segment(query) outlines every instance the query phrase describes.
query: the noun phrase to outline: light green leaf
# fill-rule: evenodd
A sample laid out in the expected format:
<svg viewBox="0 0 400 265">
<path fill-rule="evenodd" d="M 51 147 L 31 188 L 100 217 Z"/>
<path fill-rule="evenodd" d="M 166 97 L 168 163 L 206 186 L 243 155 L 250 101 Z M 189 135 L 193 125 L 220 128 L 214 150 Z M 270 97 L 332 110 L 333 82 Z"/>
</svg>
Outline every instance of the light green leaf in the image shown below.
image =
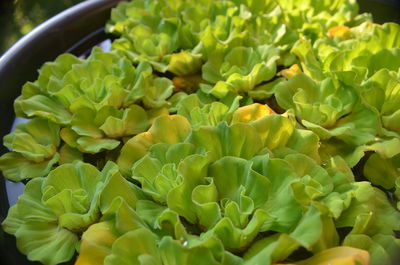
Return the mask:
<svg viewBox="0 0 400 265">
<path fill-rule="evenodd" d="M 121 150 L 120 156 L 118 158 L 117 162 L 121 171 L 124 175 L 128 174 L 134 163 L 145 155 L 146 155 L 152 145 L 156 143 L 165 143 L 172 144 L 182 142 L 187 137 L 191 130 L 191 127 L 188 121 L 183 117 L 179 115 L 173 115 L 171 116 L 161 116 L 155 120 L 153 124 L 148 131 L 140 134 L 132 138 L 125 143 Z M 169 134 L 165 134 L 165 130 L 169 130 Z"/>
</svg>

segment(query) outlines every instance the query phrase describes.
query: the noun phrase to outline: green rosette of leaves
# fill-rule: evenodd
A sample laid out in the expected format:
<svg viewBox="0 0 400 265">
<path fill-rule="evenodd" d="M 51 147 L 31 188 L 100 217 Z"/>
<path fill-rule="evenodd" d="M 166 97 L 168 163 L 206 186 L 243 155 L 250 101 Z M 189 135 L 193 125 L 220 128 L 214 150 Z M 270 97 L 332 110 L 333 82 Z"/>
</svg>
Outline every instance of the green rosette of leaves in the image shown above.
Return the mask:
<svg viewBox="0 0 400 265">
<path fill-rule="evenodd" d="M 283 23 L 280 7 L 273 1 L 263 3 L 259 2 L 255 3 L 251 1 L 197 1 L 193 2 L 179 1 L 174 4 L 166 3 L 162 1 L 153 2 L 147 1 L 139 1 L 135 3 L 128 3 L 120 5 L 113 13 L 107 30 L 122 37 L 114 42 L 113 48 L 124 51 L 134 62 L 147 61 L 160 72 L 168 71 L 179 76 L 185 76 L 195 74 L 200 71 L 204 61 L 216 56 L 213 52 L 217 47 L 224 48 L 231 48 L 243 45 L 253 47 L 268 44 L 274 44 L 279 47 L 281 54 L 285 53 L 280 62 L 287 66 L 294 62 L 294 55 L 289 55 L 288 51 L 297 39 L 297 35 L 294 31 L 290 31 Z"/>
<path fill-rule="evenodd" d="M 183 256 L 178 250 L 184 248 L 189 254 L 193 243 L 214 241 L 231 252 L 236 253 L 246 249 L 258 233 L 272 229 L 289 231 L 297 223 L 301 216 L 301 208 L 292 195 L 281 203 L 290 208 L 298 206 L 298 215 L 284 215 L 285 210 L 279 205 L 271 202 L 267 204 L 268 200 L 281 201 L 275 198 L 280 190 L 290 189 L 289 183 L 297 177 L 290 166 L 279 159 L 271 159 L 271 164 L 268 155 L 264 155 L 254 162 L 249 161 L 262 147 L 263 137 L 257 134 L 257 129 L 248 124 L 238 123 L 229 127 L 222 123 L 217 126 L 201 127 L 194 131 L 187 141 L 174 144 L 160 143 L 152 146 L 149 153 L 135 163 L 132 169 L 132 177 L 140 183 L 143 190 L 153 201 L 138 202 L 137 209 L 139 216 L 145 216 L 146 223 L 158 234 L 168 233 L 173 238 L 179 248 L 175 250 L 174 255 L 163 255 L 162 249 L 167 241 L 173 241 L 164 235 L 159 244 L 161 257 L 166 257 L 162 264 L 175 264 L 170 262 L 174 261 L 178 264 L 186 264 L 178 259 Z M 277 182 L 286 179 L 280 184 L 276 183 L 278 188 L 267 196 L 263 196 L 273 180 L 261 175 L 262 168 L 273 176 L 273 172 L 280 170 L 281 175 L 274 178 Z M 204 253 L 205 258 L 199 259 L 212 264 L 225 264 L 211 260 Z M 202 138 L 213 139 L 209 144 L 203 144 Z M 229 142 L 239 143 L 230 147 L 224 144 Z M 259 169 L 252 169 L 253 163 L 258 165 Z M 277 215 L 274 219 L 271 214 Z"/>
<path fill-rule="evenodd" d="M 282 10 L 275 1 L 258 1 L 236 0 L 232 2 L 236 5 L 236 9 L 230 8 L 225 11 L 225 17 L 219 16 L 211 19 L 211 23 L 204 31 L 201 35 L 201 42 L 203 57 L 206 63 L 210 60 L 215 61 L 216 57 L 226 56 L 225 52 L 214 52 L 217 50 L 230 50 L 237 47 L 251 47 L 255 49 L 260 46 L 269 45 L 275 46 L 278 52 L 277 64 L 285 66 L 291 66 L 295 61 L 295 56 L 289 52 L 293 45 L 298 40 L 298 33 L 285 25 Z"/>
<path fill-rule="evenodd" d="M 396 237 L 394 231 L 399 230 L 399 225 L 398 218 L 400 217 L 399 212 L 392 205 L 383 191 L 377 188 L 372 187 L 368 182 L 358 182 L 353 184 L 354 188 L 350 193 L 353 199 L 348 208 L 344 211 L 342 215 L 336 222 L 337 227 L 352 227 L 352 229 L 343 241 L 343 245 L 359 248 L 369 251 L 371 255 L 371 259 L 370 264 L 396 264 L 398 255 L 400 248 L 400 240 Z"/>
<path fill-rule="evenodd" d="M 309 41 L 305 40 L 300 40 L 292 50 L 301 60 L 304 71 L 317 80 L 321 80 L 328 75 L 338 79 L 349 85 L 358 86 L 369 78 L 381 69 L 387 69 L 391 71 L 398 72 L 399 67 L 400 25 L 393 23 L 387 23 L 380 25 L 368 23 L 364 23 L 358 27 L 352 28 L 345 27 L 333 29 L 330 38 L 316 42 L 313 48 Z"/>
<path fill-rule="evenodd" d="M 183 46 L 188 48 L 196 45 L 196 35 L 204 29 L 201 25 L 206 17 L 225 14 L 226 6 L 233 6 L 232 3 L 228 2 L 217 1 L 216 3 L 204 0 L 196 1 L 184 1 L 178 0 L 173 3 L 164 0 L 156 1 L 141 0 L 134 2 L 125 2 L 120 4 L 112 10 L 111 18 L 107 25 L 107 31 L 121 36 L 128 35 L 130 30 L 141 23 L 147 25 L 148 20 L 156 16 L 165 19 L 173 19 L 175 18 L 186 23 L 180 25 L 179 32 Z"/>
<path fill-rule="evenodd" d="M 126 233 L 135 231 L 136 230 L 145 230 L 146 227 L 142 220 L 139 218 L 131 204 L 125 200 L 125 195 L 124 198 L 120 197 L 114 198 L 112 205 L 107 209 L 99 222 L 90 226 L 82 235 L 82 238 L 79 251 L 79 255 L 75 264 L 79 265 L 90 264 L 92 265 L 97 264 L 104 264 L 104 258 L 111 254 L 114 242 L 120 237 Z M 142 243 L 144 248 L 147 244 L 147 240 L 151 242 L 153 235 L 140 238 Z M 132 243 L 127 245 L 132 246 Z"/>
<path fill-rule="evenodd" d="M 59 137 L 60 126 L 48 120 L 40 118 L 35 118 L 25 123 L 17 125 L 14 131 L 3 138 L 3 144 L 12 151 L 0 156 L 0 169 L 3 173 L 5 177 L 13 181 L 18 181 L 33 178 L 46 176 L 55 165 L 82 159 L 82 154 L 77 150 L 72 148 L 67 145 L 61 145 L 60 135 Z"/>
<path fill-rule="evenodd" d="M 344 5 L 343 1 L 339 0 L 332 4 L 328 0 L 320 3 L 310 3 L 306 0 L 299 3 L 284 1 L 279 2 L 271 1 L 244 1 L 240 0 L 230 1 L 177 1 L 173 4 L 163 1 L 152 1 L 142 0 L 135 3 L 127 3 L 119 5 L 112 13 L 111 21 L 108 25 L 108 31 L 122 37 L 114 42 L 113 48 L 126 51 L 130 58 L 136 62 L 143 60 L 149 61 L 157 70 L 162 72 L 169 71 L 177 75 L 187 75 L 198 71 L 202 63 L 201 56 L 205 59 L 210 58 L 210 49 L 214 49 L 218 45 L 234 47 L 241 43 L 253 47 L 266 44 L 274 44 L 280 48 L 282 54 L 280 63 L 286 66 L 294 63 L 294 56 L 287 53 L 298 38 L 298 32 L 313 39 L 324 36 L 328 28 L 349 22 L 357 24 L 369 18 L 356 17 L 358 7 L 354 0 Z M 327 28 L 321 28 L 321 24 L 326 25 Z M 175 50 L 180 51 L 174 55 Z"/>
<path fill-rule="evenodd" d="M 51 171 L 46 178 L 36 178 L 28 182 L 23 193 L 19 198 L 16 204 L 10 208 L 7 218 L 3 221 L 2 226 L 6 232 L 16 236 L 18 249 L 33 261 L 39 261 L 45 264 L 58 264 L 70 260 L 79 247 L 80 235 L 91 225 L 97 222 L 101 216 L 100 202 L 102 190 L 118 175 L 118 168 L 111 162 L 105 166 L 101 173 L 94 166 L 81 162 L 75 162 L 62 165 Z"/>
<path fill-rule="evenodd" d="M 226 121 L 232 123 L 251 123 L 257 130 L 262 131 L 261 136 L 263 145 L 266 144 L 269 149 L 277 151 L 277 154 L 284 154 L 296 151 L 303 153 L 319 161 L 318 148 L 318 137 L 310 131 L 295 129 L 295 123 L 290 120 L 279 115 L 269 115 L 274 112 L 266 105 L 256 104 L 246 106 L 230 112 L 226 105 L 212 103 L 203 110 L 200 108 L 201 104 L 195 96 L 189 96 L 187 101 L 188 105 L 182 105 L 180 109 L 181 115 L 177 115 L 163 116 L 156 119 L 148 131 L 135 136 L 125 142 L 117 161 L 121 171 L 124 175 L 128 175 L 131 168 L 134 163 L 148 153 L 152 145 L 159 143 L 175 144 L 184 141 L 191 134 L 192 130 L 191 122 L 199 123 L 194 127 L 205 125 L 213 125 L 217 124 L 221 121 Z M 276 140 L 272 140 L 274 136 L 268 131 L 270 127 L 274 127 L 279 136 Z M 207 144 L 213 138 L 215 133 L 211 129 L 209 137 L 205 137 Z M 199 114 L 200 119 L 196 122 L 195 116 L 191 116 L 191 112 Z M 209 114 L 209 108 L 215 112 L 210 115 L 210 119 L 202 119 Z M 163 132 L 168 128 L 169 134 Z M 216 117 L 216 121 L 211 118 L 212 116 Z M 239 127 L 234 130 L 241 130 Z M 271 140 L 271 144 L 267 143 Z M 218 107 L 213 108 L 213 105 Z"/>
<path fill-rule="evenodd" d="M 379 57 L 371 57 L 371 61 L 368 74 L 372 76 L 361 84 L 360 91 L 361 96 L 377 114 L 380 118 L 380 129 L 379 134 L 374 143 L 369 146 L 369 150 L 374 152 L 368 159 L 365 164 L 363 172 L 366 177 L 373 183 L 387 190 L 393 190 L 397 188 L 396 184 L 400 176 L 399 170 L 399 137 L 400 129 L 398 125 L 399 121 L 399 107 L 398 103 L 400 99 L 399 88 L 400 90 L 400 81 L 398 73 L 400 66 L 398 60 L 400 40 L 400 27 L 396 24 L 389 23 L 381 26 L 376 25 L 372 26 L 371 40 L 381 45 L 382 49 L 376 53 Z M 397 195 L 397 203 L 399 197 Z M 383 41 L 379 42 L 380 38 Z"/>
<path fill-rule="evenodd" d="M 164 19 L 155 15 L 152 17 L 143 19 L 141 23 L 132 27 L 123 37 L 113 42 L 112 49 L 123 51 L 134 63 L 145 61 L 151 64 L 157 71 L 162 72 L 170 71 L 178 75 L 183 75 L 195 73 L 198 71 L 201 64 L 201 56 L 196 54 L 184 51 L 177 53 L 173 53 L 181 48 L 178 34 L 180 21 L 176 19 Z M 185 70 L 185 67 L 190 68 Z"/>
<path fill-rule="evenodd" d="M 373 188 L 367 183 L 355 183 L 350 169 L 341 157 L 331 158 L 324 167 L 315 162 L 318 146 L 318 138 L 308 131 L 298 130 L 288 118 L 271 114 L 242 123 L 238 117 L 229 127 L 225 122 L 212 126 L 200 126 L 178 139 L 175 135 L 168 140 L 159 138 L 154 128 L 147 139 L 158 139 L 146 150 L 136 135 L 136 150 L 143 152 L 144 156 L 132 162 L 131 178 L 139 183 L 144 196 L 133 203 L 129 214 L 131 221 L 118 222 L 105 218 L 103 223 L 93 225 L 84 236 L 86 243 L 81 245 L 81 262 L 93 260 L 90 264 L 144 264 L 151 261 L 155 264 L 184 264 L 197 261 L 206 264 L 271 264 L 291 258 L 292 253 L 299 248 L 304 248 L 316 254 L 310 261 L 326 258 L 323 253 L 337 252 L 336 257 L 341 256 L 339 249 L 330 249 L 340 245 L 338 229 L 345 227 L 356 229 L 355 216 L 366 213 L 378 216 L 385 215 L 385 220 L 373 219 L 368 235 L 375 246 L 383 246 L 377 238 L 382 235 L 389 240 L 386 245 L 395 250 L 397 245 L 392 232 L 398 228 L 396 220 L 400 214 L 392 207 L 384 194 L 380 194 L 378 207 L 372 202 L 366 209 L 360 201 L 366 200 L 361 195 Z M 131 231 L 115 228 L 117 224 L 128 224 L 132 222 L 137 224 Z M 345 243 L 349 245 L 369 250 L 376 258 L 380 253 L 359 244 Z M 172 121 L 165 116 L 158 119 L 154 124 Z M 369 256 L 362 251 L 365 263 Z M 133 248 L 133 243 L 142 246 Z M 177 114 L 174 119 L 182 119 Z M 134 145 L 130 144 L 132 154 Z"/>
<path fill-rule="evenodd" d="M 350 171 L 346 169 L 342 159 L 335 157 L 329 163 L 327 168 L 330 173 L 335 175 L 334 179 L 339 180 L 339 176 L 346 176 L 347 182 L 343 179 L 339 181 L 336 191 L 340 191 L 343 204 L 347 208 L 342 208 L 343 210 L 340 217 L 336 218 L 335 224 L 339 230 L 352 227 L 350 231 L 345 237 L 342 244 L 344 245 L 366 250 L 370 253 L 371 257 L 370 264 L 396 264 L 396 260 L 400 246 L 400 242 L 396 237 L 395 232 L 398 230 L 399 224 L 398 220 L 400 212 L 393 207 L 393 197 L 386 194 L 378 188 L 372 186 L 371 183 L 364 181 L 354 182 L 354 177 Z M 334 191 L 329 197 L 333 198 L 332 205 L 340 206 L 334 198 L 338 195 Z"/>
<path fill-rule="evenodd" d="M 394 137 L 400 135 L 399 118 L 400 120 L 400 109 L 398 104 L 400 100 L 400 80 L 397 76 L 396 73 L 387 69 L 382 69 L 377 72 L 370 78 L 363 83 L 360 89 L 360 94 L 367 104 L 370 106 L 379 114 L 382 127 L 381 136 Z"/>
<path fill-rule="evenodd" d="M 222 50 L 216 51 L 214 55 L 203 65 L 203 79 L 214 85 L 201 85 L 203 91 L 220 99 L 224 98 L 230 93 L 235 95 L 247 93 L 263 82 L 271 80 L 276 75 L 276 62 L 279 57 L 279 50 L 275 47 L 271 45 L 262 45 L 255 48 L 249 47 L 235 47 L 226 51 Z"/>
<path fill-rule="evenodd" d="M 62 139 L 70 146 L 86 153 L 96 153 L 106 150 L 112 150 L 119 146 L 123 137 L 129 137 L 144 131 L 149 127 L 152 114 L 147 112 L 140 104 L 146 108 L 159 109 L 166 108 L 170 104 L 166 100 L 173 93 L 173 86 L 170 80 L 153 76 L 151 67 L 145 63 L 140 64 L 135 69 L 126 58 L 115 52 L 107 53 L 95 48 L 90 56 L 85 60 L 81 60 L 69 54 L 61 55 L 52 63 L 47 63 L 41 68 L 38 80 L 32 83 L 28 83 L 23 87 L 22 94 L 15 102 L 15 109 L 18 116 L 27 117 L 42 117 L 62 126 L 60 134 Z"/>
<path fill-rule="evenodd" d="M 169 236 L 162 237 L 162 239 L 144 224 L 134 210 L 125 205 L 106 214 L 103 221 L 97 224 L 92 225 L 83 235 L 79 256 L 76 262 L 77 265 L 92 264 L 90 265 L 113 264 L 187 264 L 195 262 L 202 264 L 239 264 L 240 258 L 234 256 L 225 251 L 220 243 L 216 240 L 212 239 L 205 241 L 197 239 L 194 235 L 190 240 L 185 241 L 181 240 L 176 240 Z M 165 224 L 170 225 L 169 220 L 164 219 Z"/>
<path fill-rule="evenodd" d="M 301 209 L 294 197 L 290 196 L 280 203 L 276 203 L 281 199 L 277 198 L 279 190 L 291 189 L 289 183 L 296 178 L 294 174 L 282 174 L 280 178 L 281 184 L 276 183 L 276 193 L 267 189 L 270 180 L 250 167 L 253 163 L 244 159 L 227 156 L 217 160 L 208 166 L 208 176 L 205 172 L 206 179 L 189 180 L 182 170 L 180 174 L 183 178 L 182 183 L 171 180 L 176 186 L 172 185 L 167 197 L 167 207 L 176 212 L 190 222 L 196 224 L 200 233 L 200 238 L 216 237 L 221 240 L 225 248 L 234 253 L 239 253 L 249 245 L 258 233 L 267 231 L 288 232 L 297 224 L 301 215 Z M 264 169 L 272 171 L 275 166 L 285 167 L 286 163 L 279 163 L 279 160 L 271 159 L 270 164 L 268 156 L 258 159 L 266 164 Z M 201 156 L 195 155 L 187 158 L 189 161 Z M 293 210 L 291 215 L 284 214 L 287 209 Z M 137 167 L 133 168 L 133 176 L 139 171 Z M 226 182 L 226 178 L 233 178 L 233 183 Z M 267 192 L 267 196 L 261 196 L 260 191 Z M 157 180 L 166 173 L 160 172 Z M 184 206 L 177 200 L 185 200 Z M 291 170 L 289 166 L 281 169 Z M 143 168 L 140 161 L 138 167 Z M 184 162 L 178 166 L 183 168 Z M 168 162 L 163 166 L 168 168 Z M 194 183 L 198 182 L 197 187 Z"/>
<path fill-rule="evenodd" d="M 235 112 L 239 109 L 240 101 L 241 97 L 234 98 L 230 104 L 226 104 L 217 101 L 209 103 L 202 101 L 200 97 L 196 94 L 191 94 L 184 98 L 178 103 L 177 108 L 177 114 L 181 115 L 187 119 L 193 128 L 210 125 L 216 125 L 222 121 L 226 121 L 230 123 Z M 253 115 L 263 115 L 254 110 L 255 114 Z M 240 115 L 245 115 L 245 112 Z"/>
<path fill-rule="evenodd" d="M 397 231 L 399 226 L 398 220 L 400 212 L 393 207 L 392 199 L 379 189 L 374 187 L 368 182 L 356 182 L 352 172 L 343 158 L 337 156 L 330 159 L 324 166 L 326 173 L 313 163 L 307 162 L 296 157 L 288 158 L 294 166 L 300 164 L 310 172 L 314 172 L 310 175 L 314 179 L 325 185 L 325 189 L 317 188 L 318 192 L 314 189 L 305 188 L 309 195 L 302 194 L 301 189 L 296 189 L 302 185 L 297 184 L 293 185 L 296 198 L 303 203 L 308 204 L 311 202 L 321 202 L 328 207 L 330 213 L 334 218 L 334 224 L 341 237 L 345 236 L 342 245 L 367 250 L 371 255 L 369 264 L 396 264 L 396 258 L 400 245 L 400 241 L 396 238 L 395 231 Z M 350 232 L 343 233 L 343 229 L 348 229 L 351 228 Z M 321 196 L 324 189 L 328 196 Z M 331 234 L 327 238 L 332 238 L 335 236 Z M 327 172 L 331 177 L 330 179 L 326 176 Z M 318 186 L 311 185 L 315 188 Z M 298 169 L 302 167 L 297 166 Z"/>
<path fill-rule="evenodd" d="M 283 10 L 285 24 L 299 32 L 301 36 L 304 36 L 313 41 L 317 40 L 319 38 L 324 38 L 326 33 L 329 28 L 340 25 L 356 25 L 362 22 L 371 20 L 371 17 L 367 14 L 358 15 L 358 3 L 354 0 L 349 1 L 341 0 L 336 0 L 332 1 L 326 0 L 321 1 L 311 0 L 289 1 L 291 0 L 278 0 L 277 2 Z"/>
<path fill-rule="evenodd" d="M 396 186 L 396 180 L 400 177 L 399 166 L 400 151 L 399 153 L 400 143 L 399 135 L 400 133 L 400 128 L 398 127 L 400 114 L 399 104 L 400 96 L 400 80 L 393 71 L 386 69 L 381 69 L 365 82 L 362 85 L 360 91 L 361 96 L 365 101 L 378 115 L 380 119 L 380 123 L 378 137 L 375 138 L 373 143 L 369 145 L 367 151 L 373 151 L 366 162 L 364 168 L 364 175 L 373 183 L 387 190 L 393 190 Z"/>
<path fill-rule="evenodd" d="M 261 128 L 274 120 L 270 119 L 264 122 L 259 119 L 259 124 L 254 127 L 249 124 L 239 123 L 228 126 L 224 123 L 214 126 L 200 127 L 192 132 L 186 141 L 172 145 L 164 143 L 157 144 L 152 146 L 149 153 L 135 163 L 132 170 L 133 178 L 140 183 L 145 193 L 152 197 L 154 201 L 162 205 L 166 203 L 169 209 L 174 211 L 191 223 L 198 225 L 200 230 L 209 229 L 202 237 L 216 236 L 224 242 L 226 248 L 239 250 L 246 247 L 260 230 L 262 226 L 273 225 L 270 217 L 264 210 L 256 208 L 266 203 L 266 198 L 258 197 L 257 192 L 252 190 L 257 186 L 260 190 L 267 189 L 268 183 L 261 175 L 251 169 L 252 162 L 247 161 L 263 150 L 263 141 L 268 137 L 264 134 L 258 134 L 256 127 Z M 284 153 L 282 145 L 291 145 L 283 136 L 279 142 L 268 144 L 272 150 L 279 150 Z M 236 176 L 237 181 L 232 181 L 232 188 L 226 178 Z M 225 233 L 226 227 L 231 227 L 233 235 Z M 229 142 L 235 142 L 238 144 L 232 146 L 225 144 Z M 223 218 L 223 212 L 231 218 Z M 204 196 L 211 196 L 207 200 Z M 206 144 L 204 139 L 209 139 Z M 280 225 L 276 224 L 277 230 Z M 271 198 L 275 196 L 271 194 Z"/>
<path fill-rule="evenodd" d="M 162 116 L 156 119 L 148 131 L 144 132 L 133 137 L 126 142 L 121 149 L 120 155 L 117 160 L 117 163 L 121 171 L 124 175 L 128 175 L 133 164 L 135 162 L 147 154 L 152 145 L 159 143 L 163 143 L 174 144 L 183 141 L 188 136 L 191 131 L 191 125 L 185 118 L 179 115 L 171 115 L 169 116 Z M 168 133 L 164 132 L 168 129 Z"/>
<path fill-rule="evenodd" d="M 278 65 L 288 66 L 292 65 L 295 59 L 294 55 L 289 53 L 290 50 L 299 37 L 297 31 L 289 27 L 285 23 L 284 13 L 282 7 L 275 1 L 262 1 L 240 0 L 232 0 L 238 7 L 242 8 L 246 7 L 247 11 L 250 15 L 246 27 L 248 34 L 246 41 L 247 46 L 254 47 L 267 44 L 271 44 L 277 47 L 280 52 L 280 57 L 278 61 Z"/>
<path fill-rule="evenodd" d="M 215 238 L 202 239 L 195 235 L 189 234 L 176 213 L 149 200 L 141 194 L 140 188 L 130 189 L 125 188 L 129 182 L 120 176 L 109 183 L 102 193 L 100 205 L 103 215 L 99 223 L 94 224 L 83 234 L 79 257 L 75 263 L 79 265 L 88 264 L 150 264 L 186 264 L 194 262 L 200 262 L 206 264 L 239 264 L 240 259 L 224 250 L 223 246 L 219 240 Z"/>
<path fill-rule="evenodd" d="M 325 160 L 334 155 L 341 155 L 348 162 L 350 166 L 356 165 L 363 155 L 358 148 L 359 147 L 373 141 L 378 131 L 379 118 L 373 110 L 363 103 L 356 90 L 343 84 L 335 82 L 329 77 L 320 82 L 315 82 L 305 74 L 301 73 L 296 75 L 288 80 L 277 85 L 276 90 L 276 98 L 279 105 L 286 110 L 292 110 L 295 116 L 304 127 L 316 133 L 322 141 L 322 146 L 321 151 Z"/>
<path fill-rule="evenodd" d="M 193 3 L 188 3 L 181 1 L 171 4 L 166 1 L 150 1 L 145 0 L 141 1 L 120 4 L 112 13 L 111 20 L 107 27 L 108 31 L 121 37 L 112 43 L 112 49 L 123 51 L 134 63 L 138 63 L 142 61 L 148 61 L 158 72 L 164 72 L 168 71 L 179 76 L 194 74 L 200 70 L 202 62 L 201 55 L 193 49 L 200 42 L 197 33 L 202 31 L 207 23 L 204 19 L 208 14 L 211 3 L 204 1 Z"/>
<path fill-rule="evenodd" d="M 241 122 L 249 123 L 250 122 L 262 118 L 267 115 L 276 113 L 268 106 L 269 105 L 256 103 L 240 107 L 241 96 L 237 96 L 230 102 L 226 104 L 217 101 L 209 103 L 205 103 L 196 94 L 192 94 L 181 100 L 177 107 L 177 114 L 186 118 L 194 129 L 203 126 L 215 126 L 221 122 L 224 121 L 229 124 Z"/>
</svg>

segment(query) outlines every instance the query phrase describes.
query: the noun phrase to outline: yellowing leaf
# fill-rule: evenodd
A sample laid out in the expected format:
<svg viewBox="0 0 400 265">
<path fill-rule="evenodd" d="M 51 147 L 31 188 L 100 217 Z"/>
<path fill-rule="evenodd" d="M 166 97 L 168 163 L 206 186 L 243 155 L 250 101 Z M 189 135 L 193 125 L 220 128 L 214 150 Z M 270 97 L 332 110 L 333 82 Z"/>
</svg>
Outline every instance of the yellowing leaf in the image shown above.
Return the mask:
<svg viewBox="0 0 400 265">
<path fill-rule="evenodd" d="M 368 265 L 370 259 L 369 254 L 367 251 L 355 248 L 342 246 L 328 249 L 321 252 L 308 259 L 299 262 L 292 265 Z M 273 264 L 276 265 L 284 265 L 282 264 Z"/>
<path fill-rule="evenodd" d="M 338 37 L 342 39 L 347 39 L 352 37 L 352 34 L 349 27 L 342 25 L 338 25 L 340 26 L 335 26 L 330 28 L 327 33 L 328 36 L 331 37 Z"/>
<path fill-rule="evenodd" d="M 264 117 L 264 116 L 275 113 L 268 105 L 255 103 L 255 104 L 248 105 L 240 108 L 233 113 L 232 122 L 235 123 L 241 122 L 248 123 L 252 121 L 254 121 Z"/>
<path fill-rule="evenodd" d="M 287 79 L 289 79 L 299 73 L 302 72 L 301 69 L 298 64 L 295 64 L 290 67 L 290 68 L 282 70 L 277 74 L 280 75 L 286 78 Z"/>
<path fill-rule="evenodd" d="M 105 257 L 111 253 L 111 249 L 112 245 L 117 238 L 117 235 L 113 233 L 110 223 L 106 222 L 102 222 L 90 226 L 88 230 L 83 234 L 81 241 L 80 249 L 80 253 L 76 262 L 75 261 L 75 265 L 102 265 Z"/>
</svg>

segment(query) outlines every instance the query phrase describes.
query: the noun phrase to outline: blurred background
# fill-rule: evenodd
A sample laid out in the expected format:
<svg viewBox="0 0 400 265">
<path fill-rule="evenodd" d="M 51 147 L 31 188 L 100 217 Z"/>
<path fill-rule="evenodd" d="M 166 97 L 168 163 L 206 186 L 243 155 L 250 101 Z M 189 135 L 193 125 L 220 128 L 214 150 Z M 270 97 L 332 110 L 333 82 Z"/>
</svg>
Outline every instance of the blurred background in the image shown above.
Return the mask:
<svg viewBox="0 0 400 265">
<path fill-rule="evenodd" d="M 58 13 L 73 5 L 83 1 L 84 0 L 0 0 L 0 55 L 21 37 L 26 34 L 39 24 Z"/>
<path fill-rule="evenodd" d="M 84 0 L 0 0 L 0 55 L 19 39 L 30 31 L 37 25 L 56 14 L 73 5 L 83 1 Z M 400 0 L 358 0 L 360 7 L 360 12 L 372 12 L 374 15 L 374 20 L 379 23 L 390 21 L 400 23 L 400 14 L 399 10 L 400 4 Z M 88 1 L 108 1 L 106 0 L 85 0 Z"/>
</svg>

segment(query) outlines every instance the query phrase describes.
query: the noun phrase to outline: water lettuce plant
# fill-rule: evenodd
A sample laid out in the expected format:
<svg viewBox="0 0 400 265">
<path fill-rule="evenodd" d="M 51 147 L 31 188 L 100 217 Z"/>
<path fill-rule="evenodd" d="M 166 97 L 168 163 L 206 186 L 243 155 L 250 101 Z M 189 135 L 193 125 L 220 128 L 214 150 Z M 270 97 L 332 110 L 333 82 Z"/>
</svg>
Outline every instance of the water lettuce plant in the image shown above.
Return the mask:
<svg viewBox="0 0 400 265">
<path fill-rule="evenodd" d="M 34 118 L 26 123 L 17 125 L 13 132 L 4 137 L 3 142 L 4 145 L 13 151 L 3 155 L 0 159 L 0 163 L 4 176 L 13 181 L 20 181 L 26 178 L 32 178 L 47 175 L 54 164 L 60 160 L 60 144 L 61 140 L 59 135 L 60 127 L 49 120 L 38 118 Z M 70 153 L 76 154 L 79 160 L 79 151 L 66 147 L 73 152 Z"/>
<path fill-rule="evenodd" d="M 137 0 L 122 3 L 113 9 L 105 30 L 116 35 L 109 51 L 95 47 L 87 57 L 63 54 L 42 66 L 36 81 L 26 83 L 14 105 L 16 116 L 28 119 L 3 138 L 3 144 L 11 151 L 0 156 L 0 169 L 8 180 L 25 182 L 25 189 L 2 223 L 2 230 L 15 236 L 18 249 L 30 260 L 50 265 L 64 263 L 80 265 L 186 265 L 190 264 L 219 265 L 315 265 L 330 264 L 395 265 L 400 257 L 400 122 L 400 26 L 394 23 L 374 24 L 369 14 L 359 14 L 356 1 L 270 0 L 166 1 Z"/>
</svg>

